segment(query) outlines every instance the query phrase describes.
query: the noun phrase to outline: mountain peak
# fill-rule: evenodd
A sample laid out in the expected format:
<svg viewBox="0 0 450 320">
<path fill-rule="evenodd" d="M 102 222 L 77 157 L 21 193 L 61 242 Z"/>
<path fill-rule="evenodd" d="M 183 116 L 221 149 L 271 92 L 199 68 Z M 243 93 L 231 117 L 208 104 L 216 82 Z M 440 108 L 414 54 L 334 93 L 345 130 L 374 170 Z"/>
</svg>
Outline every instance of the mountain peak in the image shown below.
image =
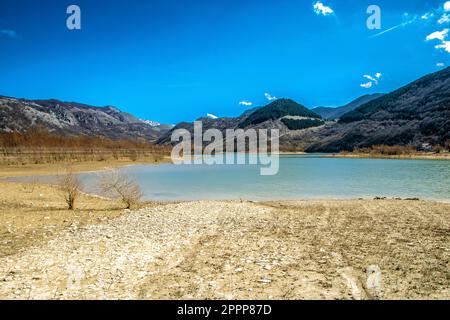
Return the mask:
<svg viewBox="0 0 450 320">
<path fill-rule="evenodd" d="M 306 118 L 321 119 L 321 116 L 312 111 L 308 109 L 302 105 L 291 99 L 287 99 L 283 98 L 272 102 L 264 107 L 261 108 L 250 114 L 246 120 L 241 123 L 240 127 L 246 127 L 252 125 L 256 125 L 260 123 L 272 120 L 280 119 L 287 116 L 306 117 Z"/>
</svg>

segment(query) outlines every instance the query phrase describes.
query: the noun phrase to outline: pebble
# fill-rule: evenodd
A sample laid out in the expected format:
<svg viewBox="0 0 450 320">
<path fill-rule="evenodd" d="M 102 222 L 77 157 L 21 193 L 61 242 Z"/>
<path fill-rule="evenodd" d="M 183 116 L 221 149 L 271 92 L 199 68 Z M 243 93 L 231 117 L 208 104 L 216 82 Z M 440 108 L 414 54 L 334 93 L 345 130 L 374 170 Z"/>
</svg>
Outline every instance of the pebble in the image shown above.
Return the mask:
<svg viewBox="0 0 450 320">
<path fill-rule="evenodd" d="M 272 282 L 272 280 L 267 278 L 262 278 L 258 281 L 265 284 L 268 284 Z"/>
</svg>

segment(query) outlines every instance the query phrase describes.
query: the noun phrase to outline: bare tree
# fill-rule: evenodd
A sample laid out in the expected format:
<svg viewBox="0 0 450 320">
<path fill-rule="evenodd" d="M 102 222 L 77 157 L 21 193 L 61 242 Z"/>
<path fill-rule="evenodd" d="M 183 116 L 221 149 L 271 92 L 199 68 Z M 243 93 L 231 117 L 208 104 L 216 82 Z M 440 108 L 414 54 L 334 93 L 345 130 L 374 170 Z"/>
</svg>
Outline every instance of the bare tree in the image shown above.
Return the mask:
<svg viewBox="0 0 450 320">
<path fill-rule="evenodd" d="M 72 170 L 68 169 L 66 173 L 59 176 L 57 180 L 57 184 L 59 189 L 63 192 L 65 200 L 69 210 L 75 210 L 75 202 L 81 192 L 81 183 L 78 178 L 73 172 Z"/>
<path fill-rule="evenodd" d="M 118 171 L 114 171 L 106 174 L 101 178 L 100 186 L 103 192 L 117 199 L 120 199 L 126 207 L 127 210 L 139 204 L 142 197 L 142 193 L 140 188 L 136 181 L 127 175 Z"/>
</svg>

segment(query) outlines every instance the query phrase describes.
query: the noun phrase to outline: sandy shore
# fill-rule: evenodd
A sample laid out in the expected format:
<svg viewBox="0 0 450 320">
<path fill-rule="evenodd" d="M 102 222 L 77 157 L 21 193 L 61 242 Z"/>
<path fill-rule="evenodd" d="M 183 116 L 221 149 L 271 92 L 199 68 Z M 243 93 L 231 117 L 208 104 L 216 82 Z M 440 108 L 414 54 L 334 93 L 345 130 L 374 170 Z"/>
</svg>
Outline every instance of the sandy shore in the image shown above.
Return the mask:
<svg viewBox="0 0 450 320">
<path fill-rule="evenodd" d="M 71 171 L 78 173 L 84 172 L 108 170 L 130 165 L 149 164 L 159 164 L 172 162 L 171 161 L 170 157 L 166 157 L 157 160 L 153 159 L 146 161 L 133 161 L 129 160 L 113 161 L 110 160 L 106 161 L 78 162 L 68 163 L 36 164 L 12 166 L 13 165 L 0 165 L 0 178 L 24 176 L 53 175 L 59 173 L 64 173 L 69 167 Z"/>
<path fill-rule="evenodd" d="M 0 299 L 414 299 L 449 299 L 449 282 L 450 204 L 420 201 L 380 200 L 274 202 L 264 203 L 207 201 L 176 203 L 150 203 L 135 211 L 122 211 L 120 204 L 86 195 L 80 199 L 78 209 L 73 212 L 65 210 L 62 196 L 50 186 L 0 182 Z"/>
</svg>

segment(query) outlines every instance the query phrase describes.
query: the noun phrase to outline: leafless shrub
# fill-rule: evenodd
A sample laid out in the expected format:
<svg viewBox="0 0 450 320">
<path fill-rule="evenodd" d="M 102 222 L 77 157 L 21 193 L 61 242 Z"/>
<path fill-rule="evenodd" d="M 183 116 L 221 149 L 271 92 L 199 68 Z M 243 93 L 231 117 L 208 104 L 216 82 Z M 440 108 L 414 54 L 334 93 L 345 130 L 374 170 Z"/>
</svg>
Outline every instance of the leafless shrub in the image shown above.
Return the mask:
<svg viewBox="0 0 450 320">
<path fill-rule="evenodd" d="M 127 209 L 129 209 L 139 204 L 142 197 L 142 193 L 140 188 L 136 181 L 127 175 L 123 173 L 117 171 L 113 171 L 102 176 L 100 183 L 100 187 L 104 193 L 117 199 L 120 199 Z"/>
<path fill-rule="evenodd" d="M 69 210 L 75 210 L 75 202 L 81 192 L 81 183 L 76 175 L 69 168 L 66 173 L 59 176 L 57 180 L 57 184 L 59 189 L 64 195 L 65 200 Z"/>
</svg>

